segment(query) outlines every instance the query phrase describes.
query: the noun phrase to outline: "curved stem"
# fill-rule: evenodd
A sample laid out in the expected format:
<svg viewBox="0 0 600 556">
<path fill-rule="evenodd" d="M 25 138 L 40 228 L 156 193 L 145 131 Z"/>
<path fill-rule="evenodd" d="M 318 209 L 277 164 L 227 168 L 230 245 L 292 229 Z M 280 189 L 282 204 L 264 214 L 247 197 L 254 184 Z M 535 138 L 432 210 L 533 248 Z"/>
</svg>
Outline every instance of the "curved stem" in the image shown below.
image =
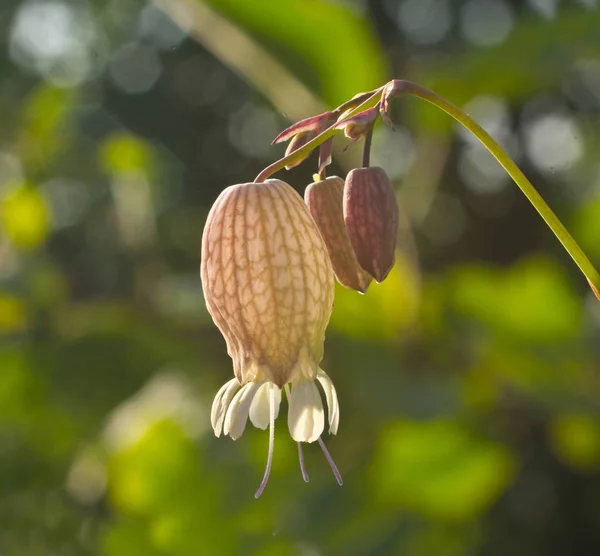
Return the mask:
<svg viewBox="0 0 600 556">
<path fill-rule="evenodd" d="M 309 481 L 309 477 L 306 469 L 303 452 L 301 444 L 301 442 L 297 442 L 298 452 L 299 458 L 299 462 L 302 475 L 304 481 L 308 483 Z"/>
<path fill-rule="evenodd" d="M 278 171 L 283 169 L 286 165 L 303 159 L 315 148 L 334 135 L 336 130 L 337 122 L 336 122 L 300 148 L 273 163 L 261 171 L 254 181 L 258 183 L 262 182 Z M 345 119 L 357 113 L 373 106 L 377 103 L 383 87 L 381 87 L 372 92 L 365 100 L 351 111 L 344 115 Z"/>
<path fill-rule="evenodd" d="M 329 464 L 339 486 L 343 486 L 343 480 L 339 471 L 333 459 L 323 441 L 319 436 L 318 442 Z"/>
<path fill-rule="evenodd" d="M 428 89 L 412 82 L 402 81 L 398 91 L 402 93 L 407 93 L 427 101 L 443 110 L 473 134 L 484 145 L 516 183 L 559 240 L 595 290 L 600 290 L 600 275 L 596 269 L 559 219 L 518 167 L 494 139 L 478 124 L 471 117 L 447 100 Z"/>
</svg>

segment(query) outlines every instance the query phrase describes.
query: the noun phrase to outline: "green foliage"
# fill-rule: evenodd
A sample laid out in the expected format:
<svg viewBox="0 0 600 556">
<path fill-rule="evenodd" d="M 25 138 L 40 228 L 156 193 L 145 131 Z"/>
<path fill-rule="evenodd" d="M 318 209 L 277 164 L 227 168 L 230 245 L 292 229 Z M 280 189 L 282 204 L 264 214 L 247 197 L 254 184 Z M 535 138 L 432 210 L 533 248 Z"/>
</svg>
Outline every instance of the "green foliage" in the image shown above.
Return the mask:
<svg viewBox="0 0 600 556">
<path fill-rule="evenodd" d="M 515 461 L 508 450 L 492 442 L 475 438 L 459 424 L 451 421 L 439 421 L 424 423 L 402 421 L 389 426 L 383 431 L 379 440 L 379 448 L 373 463 L 372 478 L 378 498 L 387 503 L 412 510 L 434 520 L 464 520 L 473 519 L 486 509 L 505 488 L 514 475 Z"/>
<path fill-rule="evenodd" d="M 372 284 L 365 296 L 338 286 L 322 366 L 334 379 L 342 407 L 338 436 L 324 438 L 346 482 L 339 489 L 316 443 L 303 448 L 311 482 L 301 480 L 295 445 L 287 432 L 285 403 L 276 426 L 275 457 L 270 482 L 258 502 L 253 497 L 266 460 L 267 433 L 250 427 L 238 441 L 214 438 L 209 424 L 210 404 L 220 385 L 234 375 L 225 345 L 204 307 L 198 272 L 200 236 L 211 203 L 226 185 L 249 181 L 281 152 L 267 144 L 287 122 L 267 102 L 282 93 L 281 84 L 244 83 L 203 41 L 202 22 L 194 19 L 195 0 L 170 0 L 156 3 L 185 15 L 183 32 L 153 5 L 127 0 L 116 2 L 16 2 L 1 8 L 0 116 L 0 554 L 14 556 L 344 555 L 466 556 L 500 554 L 546 556 L 600 553 L 597 530 L 600 459 L 600 315 L 598 304 L 557 243 L 513 185 L 492 180 L 487 159 L 469 160 L 471 145 L 453 135 L 450 118 L 412 99 L 397 100 L 398 143 L 376 130 L 375 143 L 382 146 L 381 166 L 393 168 L 403 212 L 411 219 L 416 253 L 398 252 L 396 265 L 384 284 Z M 448 4 L 451 14 L 446 36 L 428 43 L 440 20 L 401 21 L 419 2 L 305 0 L 206 0 L 206 4 L 287 68 L 310 94 L 332 107 L 387 80 L 389 67 L 400 77 L 418 80 L 460 106 L 488 94 L 507 112 L 502 126 L 488 113 L 483 126 L 511 146 L 520 165 L 593 260 L 600 264 L 600 202 L 597 195 L 600 51 L 600 9 L 563 1 L 555 14 L 538 15 L 539 2 L 522 2 L 504 39 L 480 46 L 464 38 L 468 2 Z M 532 122 L 549 115 L 567 118 L 582 150 L 560 171 L 541 166 L 530 153 L 535 145 Z M 301 191 L 315 171 L 311 160 L 281 177 Z M 542 137 L 548 163 L 567 149 L 549 132 Z M 41 5 L 56 19 L 41 19 L 23 36 L 16 32 Z M 334 150 L 334 174 L 344 175 L 360 146 L 344 159 Z M 252 64 L 252 58 L 224 38 L 221 46 Z M 423 43 L 409 38 L 420 24 Z M 491 184 L 489 190 L 474 190 L 472 183 Z"/>
<path fill-rule="evenodd" d="M 600 425 L 596 418 L 588 414 L 582 413 L 564 413 L 556 416 L 550 427 L 550 439 L 558 456 L 569 465 L 584 471 L 594 471 L 600 463 Z"/>
<path fill-rule="evenodd" d="M 548 343 L 576 338 L 581 332 L 581 305 L 572 289 L 562 269 L 554 262 L 541 259 L 530 259 L 522 261 L 507 271 L 478 267 L 464 266 L 456 271 L 452 281 L 451 304 L 458 313 L 474 319 L 496 332 L 524 342 L 544 342 Z"/>
<path fill-rule="evenodd" d="M 304 76 L 314 83 L 315 72 L 323 98 L 333 106 L 339 105 L 359 92 L 380 86 L 386 79 L 385 63 L 371 27 L 362 19 L 358 17 L 346 6 L 320 0 L 288 0 L 284 5 L 266 0 L 258 0 L 251 3 L 232 0 L 210 0 L 208 3 L 232 20 L 240 24 L 243 28 L 276 45 L 279 52 L 291 52 L 300 63 L 295 67 Z"/>
<path fill-rule="evenodd" d="M 37 190 L 29 184 L 9 186 L 6 187 L 10 188 L 6 193 L 1 206 L 0 219 L 4 233 L 17 248 L 26 249 L 31 249 L 43 242 L 48 232 L 49 224 L 48 209 L 44 200 Z"/>
<path fill-rule="evenodd" d="M 336 284 L 335 307 L 330 323 L 332 329 L 351 338 L 386 341 L 393 341 L 403 334 L 409 332 L 414 323 L 418 313 L 420 298 L 419 278 L 416 271 L 403 254 L 399 253 L 394 267 L 385 281 L 380 284 L 372 282 L 365 296 Z"/>
</svg>

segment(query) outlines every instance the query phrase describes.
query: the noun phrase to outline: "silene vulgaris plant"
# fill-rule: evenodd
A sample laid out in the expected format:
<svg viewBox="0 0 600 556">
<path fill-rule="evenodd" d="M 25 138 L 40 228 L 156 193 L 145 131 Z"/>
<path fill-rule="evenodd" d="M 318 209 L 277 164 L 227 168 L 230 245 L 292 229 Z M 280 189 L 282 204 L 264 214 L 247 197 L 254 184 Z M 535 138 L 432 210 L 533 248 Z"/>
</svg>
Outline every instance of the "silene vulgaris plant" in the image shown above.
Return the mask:
<svg viewBox="0 0 600 556">
<path fill-rule="evenodd" d="M 376 90 L 359 94 L 334 110 L 297 122 L 275 138 L 274 143 L 289 141 L 286 156 L 264 169 L 253 182 L 232 185 L 222 192 L 210 210 L 202 238 L 201 279 L 208 310 L 226 341 L 235 376 L 216 393 L 210 417 L 216 437 L 225 433 L 235 440 L 241 436 L 249 419 L 258 428 L 269 429 L 269 449 L 264 477 L 255 496 L 260 497 L 269 478 L 274 448 L 274 428 L 284 392 L 287 399 L 289 433 L 297 443 L 302 477 L 308 482 L 301 443 L 319 443 L 340 486 L 343 480 L 322 439 L 327 423 L 329 434 L 337 434 L 340 417 L 338 398 L 332 379 L 320 368 L 324 347 L 324 337 L 333 306 L 335 277 L 344 286 L 364 294 L 372 281 L 383 282 L 393 266 L 398 228 L 398 208 L 394 190 L 384 170 L 369 164 L 372 130 L 378 118 L 393 127 L 389 114 L 391 100 L 402 95 L 415 95 L 441 108 L 476 136 L 508 172 L 576 262 L 600 300 L 600 275 L 550 208 L 511 159 L 491 137 L 463 111 L 426 88 L 407 81 L 395 80 Z M 345 179 L 326 176 L 326 167 L 330 164 L 332 138 L 339 129 L 353 142 L 364 139 L 363 165 L 350 171 Z M 318 169 L 303 198 L 286 182 L 270 178 L 275 172 L 301 164 L 315 148 L 319 148 Z"/>
</svg>

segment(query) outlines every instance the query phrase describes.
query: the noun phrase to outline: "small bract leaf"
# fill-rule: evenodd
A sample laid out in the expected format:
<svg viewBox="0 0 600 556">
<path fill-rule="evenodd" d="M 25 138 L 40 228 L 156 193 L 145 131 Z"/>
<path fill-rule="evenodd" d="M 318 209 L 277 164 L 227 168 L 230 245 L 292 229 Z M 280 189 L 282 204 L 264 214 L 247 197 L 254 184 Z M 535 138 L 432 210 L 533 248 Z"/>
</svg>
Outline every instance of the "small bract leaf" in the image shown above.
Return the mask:
<svg viewBox="0 0 600 556">
<path fill-rule="evenodd" d="M 275 144 L 289 140 L 297 135 L 311 131 L 314 131 L 323 127 L 323 121 L 329 121 L 332 117 L 332 112 L 326 112 L 315 116 L 301 120 L 293 124 L 281 132 L 271 143 Z"/>
</svg>

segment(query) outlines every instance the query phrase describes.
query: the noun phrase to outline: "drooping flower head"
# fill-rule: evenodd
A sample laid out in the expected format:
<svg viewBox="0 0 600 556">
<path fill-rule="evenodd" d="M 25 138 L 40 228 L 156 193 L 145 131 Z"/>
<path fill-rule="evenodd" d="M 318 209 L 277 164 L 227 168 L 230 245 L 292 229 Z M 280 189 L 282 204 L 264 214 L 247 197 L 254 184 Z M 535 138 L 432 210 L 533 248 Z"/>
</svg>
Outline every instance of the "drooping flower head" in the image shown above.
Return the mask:
<svg viewBox="0 0 600 556">
<path fill-rule="evenodd" d="M 323 355 L 324 334 L 332 311 L 334 291 L 333 271 L 327 250 L 316 226 L 301 197 L 282 180 L 270 179 L 262 183 L 248 183 L 231 186 L 222 192 L 209 213 L 202 240 L 201 277 L 207 308 L 225 338 L 233 363 L 235 378 L 226 383 L 216 395 L 211 412 L 211 421 L 216 437 L 223 433 L 237 440 L 244 431 L 248 417 L 257 428 L 270 428 L 270 446 L 265 475 L 257 494 L 261 494 L 269 475 L 273 451 L 274 425 L 284 388 L 288 401 L 288 425 L 292 438 L 298 442 L 319 442 L 340 483 L 341 479 L 320 437 L 325 427 L 323 404 L 315 380 L 321 384 L 328 406 L 329 433 L 336 434 L 338 425 L 339 409 L 335 389 L 328 375 L 318 367 Z M 298 444 L 303 477 L 307 480 L 300 444 Z"/>
</svg>

